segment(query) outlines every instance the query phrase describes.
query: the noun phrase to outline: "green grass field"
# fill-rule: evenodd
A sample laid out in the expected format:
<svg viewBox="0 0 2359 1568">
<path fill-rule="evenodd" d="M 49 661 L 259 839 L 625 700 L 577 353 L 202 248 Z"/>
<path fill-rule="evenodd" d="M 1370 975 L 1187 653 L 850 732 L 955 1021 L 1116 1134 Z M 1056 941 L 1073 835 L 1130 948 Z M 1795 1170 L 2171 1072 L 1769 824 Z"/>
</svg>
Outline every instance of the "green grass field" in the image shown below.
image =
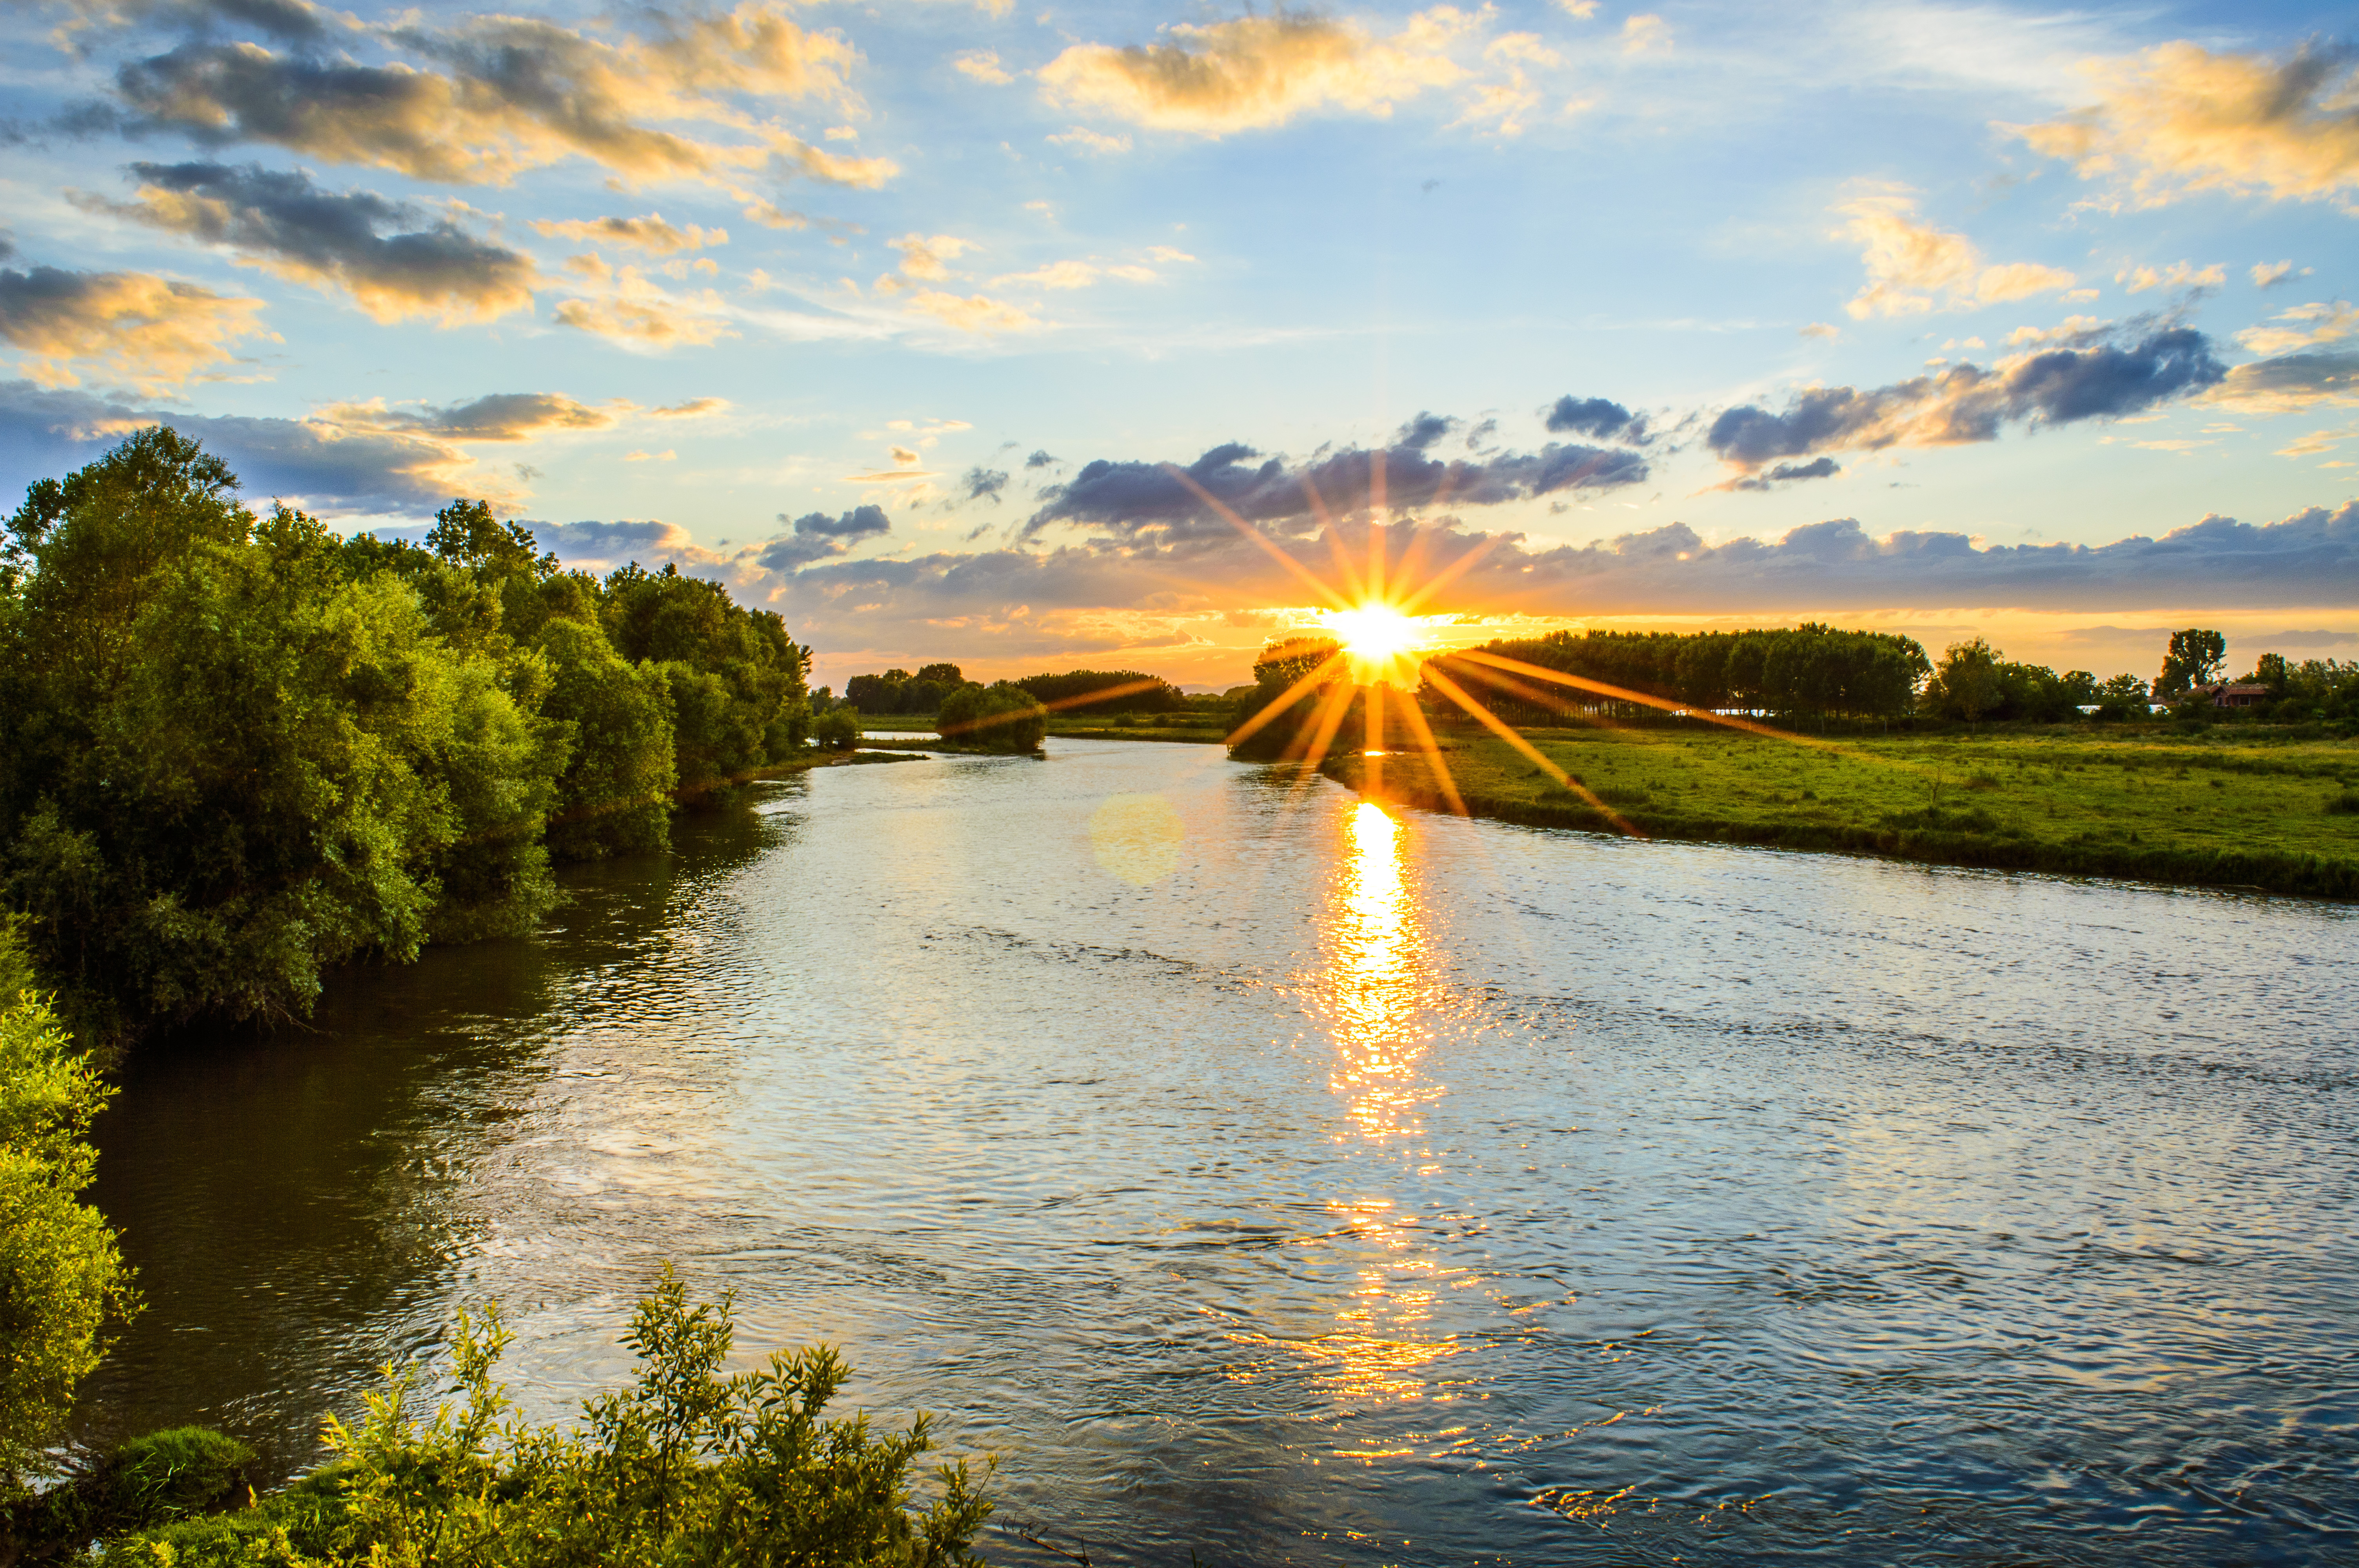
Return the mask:
<svg viewBox="0 0 2359 1568">
<path fill-rule="evenodd" d="M 2345 898 L 2359 894 L 2359 742 L 2210 736 L 2110 739 L 2080 731 L 1849 740 L 1820 744 L 1690 730 L 1532 730 L 1526 738 L 1636 831 L 1651 836 L 1873 853 L 1933 862 L 2102 875 Z M 1534 824 L 1617 831 L 1610 817 L 1501 741 L 1486 736 L 1445 737 L 1446 759 L 1469 813 Z M 1434 809 L 1448 808 L 1426 761 L 1412 754 L 1382 758 L 1382 795 Z M 1353 788 L 1364 783 L 1366 761 L 1355 752 L 1331 759 L 1326 772 Z"/>
</svg>

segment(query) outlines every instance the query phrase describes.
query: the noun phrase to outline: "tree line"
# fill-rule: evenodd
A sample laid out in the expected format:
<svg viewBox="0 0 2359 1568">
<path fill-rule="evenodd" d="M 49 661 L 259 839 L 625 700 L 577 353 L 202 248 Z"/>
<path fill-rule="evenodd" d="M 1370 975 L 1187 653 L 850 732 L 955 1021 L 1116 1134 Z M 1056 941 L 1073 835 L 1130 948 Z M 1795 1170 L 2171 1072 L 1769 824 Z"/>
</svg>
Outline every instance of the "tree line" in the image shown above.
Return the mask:
<svg viewBox="0 0 2359 1568">
<path fill-rule="evenodd" d="M 1080 717 L 1120 712 L 1159 713 L 1180 711 L 1190 706 L 1185 694 L 1170 682 L 1143 672 L 1077 670 L 1060 674 L 1040 674 L 995 684 L 1014 686 L 1059 712 Z M 980 685 L 965 679 L 959 665 L 944 662 L 927 665 L 913 674 L 898 668 L 850 677 L 839 699 L 824 688 L 814 696 L 814 709 L 823 711 L 834 702 L 849 705 L 862 714 L 875 716 L 938 714 L 943 702 L 963 687 Z"/>
<path fill-rule="evenodd" d="M 237 1019 L 305 1011 L 332 965 L 367 955 L 408 960 L 426 943 L 527 931 L 555 903 L 551 863 L 661 847 L 674 801 L 743 776 L 804 747 L 808 653 L 777 615 L 739 608 L 718 585 L 630 565 L 603 578 L 566 569 L 480 500 L 445 506 L 421 546 L 364 534 L 341 539 L 313 517 L 278 504 L 261 516 L 239 503 L 236 476 L 196 442 L 161 426 L 140 431 L 67 479 L 37 481 L 7 524 L 0 603 L 0 903 L 21 914 L 23 937 L 78 1028 L 113 1042 L 200 1014 Z"/>
<path fill-rule="evenodd" d="M 1813 622 L 1791 629 L 1687 633 L 1563 631 L 1538 638 L 1494 640 L 1484 651 L 1669 701 L 1707 709 L 1741 708 L 1816 719 L 1833 717 L 1886 719 L 1907 714 L 1931 665 L 1919 643 L 1898 634 L 1844 631 Z M 1602 717 L 1630 718 L 1649 710 L 1647 706 L 1592 694 L 1560 692 L 1572 707 Z"/>
</svg>

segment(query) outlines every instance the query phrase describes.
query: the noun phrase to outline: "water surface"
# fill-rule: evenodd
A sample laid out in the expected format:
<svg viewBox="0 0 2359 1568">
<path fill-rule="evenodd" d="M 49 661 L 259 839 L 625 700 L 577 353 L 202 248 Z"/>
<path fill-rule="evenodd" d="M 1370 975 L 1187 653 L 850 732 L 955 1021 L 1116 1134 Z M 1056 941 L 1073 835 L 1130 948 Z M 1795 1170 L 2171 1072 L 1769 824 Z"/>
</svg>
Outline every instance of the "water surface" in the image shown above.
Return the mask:
<svg viewBox="0 0 2359 1568">
<path fill-rule="evenodd" d="M 438 1355 L 454 1308 L 496 1299 L 519 1334 L 506 1372 L 528 1414 L 555 1417 L 626 1372 L 616 1332 L 662 1261 L 738 1299 L 742 1358 L 820 1337 L 844 1346 L 871 1410 L 931 1409 L 953 1448 L 998 1454 L 1003 1512 L 1105 1563 L 1911 1563 L 2359 1561 L 2358 922 L 2342 906 L 1542 831 L 1379 810 L 1318 779 L 1226 762 L 1217 749 L 1051 740 L 1049 760 L 962 758 L 816 772 L 679 822 L 677 853 L 581 870 L 544 938 L 450 951 L 341 982 L 309 1031 L 212 1043 L 140 1067 L 103 1125 L 100 1188 L 152 1303 L 90 1390 L 92 1434 L 202 1419 L 248 1434 L 284 1469 L 309 1462 L 319 1412 L 352 1410 L 385 1358 Z M 1038 1555 L 995 1533 L 994 1558 Z"/>
</svg>

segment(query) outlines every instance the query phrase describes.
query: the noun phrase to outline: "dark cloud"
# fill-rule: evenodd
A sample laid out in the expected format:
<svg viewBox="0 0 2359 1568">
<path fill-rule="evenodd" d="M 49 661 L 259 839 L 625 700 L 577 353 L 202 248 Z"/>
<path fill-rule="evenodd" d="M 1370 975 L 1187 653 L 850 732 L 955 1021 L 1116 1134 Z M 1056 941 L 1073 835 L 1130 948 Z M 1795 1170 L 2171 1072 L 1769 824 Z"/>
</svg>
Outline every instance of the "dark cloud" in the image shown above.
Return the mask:
<svg viewBox="0 0 2359 1568">
<path fill-rule="evenodd" d="M 73 386 L 90 371 L 153 396 L 162 395 L 234 355 L 234 344 L 242 338 L 269 335 L 260 320 L 261 300 L 221 296 L 195 285 L 138 273 L 93 273 L 38 265 L 24 270 L 0 270 L 0 340 L 31 356 L 28 373 L 46 385 Z"/>
<path fill-rule="evenodd" d="M 415 409 L 388 409 L 374 405 L 335 405 L 325 413 L 340 427 L 394 431 L 454 441 L 516 441 L 555 430 L 606 428 L 617 422 L 614 413 L 581 404 L 560 394 L 519 393 L 485 395 L 464 403 Z"/>
<path fill-rule="evenodd" d="M 1806 463 L 1779 463 L 1765 473 L 1739 478 L 1731 481 L 1725 488 L 1742 491 L 1765 491 L 1783 482 L 1832 477 L 1841 472 L 1840 467 L 1832 459 L 1822 456 Z"/>
<path fill-rule="evenodd" d="M 1750 406 L 1724 410 L 1710 427 L 1705 442 L 1723 460 L 1748 473 L 1779 459 L 1804 458 L 1823 450 L 1875 450 L 1897 445 L 1934 446 L 1993 440 L 2006 423 L 2060 424 L 2132 414 L 2219 384 L 2229 374 L 2203 333 L 2191 328 L 2137 323 L 2143 334 L 2129 341 L 2086 341 L 2025 354 L 1985 371 L 1968 362 L 1892 385 L 1862 391 L 1849 387 L 1813 388 L 1796 395 L 1778 413 Z"/>
<path fill-rule="evenodd" d="M 988 499 L 996 505 L 1011 477 L 1004 470 L 988 470 L 979 465 L 969 469 L 958 482 L 954 499 L 964 501 Z"/>
<path fill-rule="evenodd" d="M 679 525 L 655 520 L 586 521 L 562 524 L 527 522 L 543 548 L 555 553 L 569 566 L 611 570 L 630 561 L 660 562 L 694 550 L 689 535 Z"/>
<path fill-rule="evenodd" d="M 283 277 L 347 291 L 361 307 L 382 322 L 429 316 L 445 321 L 484 320 L 531 308 L 536 266 L 527 255 L 482 239 L 449 219 L 435 219 L 414 205 L 360 189 L 332 191 L 317 186 L 308 173 L 200 162 L 167 165 L 143 162 L 130 166 L 140 188 L 130 203 L 81 196 L 79 204 L 243 254 Z"/>
<path fill-rule="evenodd" d="M 815 562 L 843 555 L 853 544 L 890 533 L 889 518 L 884 510 L 876 504 L 864 504 L 834 517 L 823 513 L 808 514 L 793 522 L 791 532 L 760 546 L 756 557 L 765 569 L 790 573 Z"/>
<path fill-rule="evenodd" d="M 82 0 L 73 6 L 89 21 L 109 24 L 150 23 L 203 32 L 224 27 L 247 28 L 295 43 L 315 43 L 327 37 L 326 13 L 302 0 Z"/>
<path fill-rule="evenodd" d="M 1059 464 L 1062 460 L 1049 453 L 1044 449 L 1036 449 L 1027 458 L 1023 466 L 1027 471 Z"/>
<path fill-rule="evenodd" d="M 2359 350 L 2310 350 L 2247 363 L 2232 369 L 2212 394 L 2214 400 L 2263 413 L 2288 412 L 2319 404 L 2344 404 L 2359 399 Z"/>
<path fill-rule="evenodd" d="M 1532 454 L 1506 453 L 1474 460 L 1438 460 L 1406 443 L 1375 450 L 1348 448 L 1325 451 L 1299 467 L 1236 442 L 1208 450 L 1184 470 L 1185 481 L 1161 464 L 1136 460 L 1093 460 L 1065 484 L 1043 491 L 1043 504 L 1026 524 L 1027 535 L 1059 521 L 1101 529 L 1121 538 L 1204 539 L 1226 536 L 1230 527 L 1206 506 L 1189 481 L 1249 523 L 1299 527 L 1317 524 L 1321 514 L 1349 515 L 1371 505 L 1379 487 L 1387 507 L 1407 510 L 1440 504 L 1488 505 L 1568 491 L 1608 489 L 1642 482 L 1649 476 L 1646 460 L 1631 452 L 1553 443 Z"/>
<path fill-rule="evenodd" d="M 450 473 L 465 463 L 464 455 L 438 441 L 397 431 L 347 431 L 329 424 L 275 418 L 196 416 L 104 399 L 78 392 L 42 389 L 22 381 L 0 384 L 0 482 L 16 490 L 36 478 L 59 474 L 89 460 L 133 429 L 156 422 L 172 427 L 226 460 L 252 498 L 279 497 L 318 512 L 423 514 L 448 501 L 454 492 Z"/>
<path fill-rule="evenodd" d="M 1405 424 L 1395 438 L 1396 446 L 1420 452 L 1425 451 L 1446 436 L 1461 423 L 1454 418 L 1422 412 Z"/>
<path fill-rule="evenodd" d="M 1643 444 L 1647 440 L 1646 419 L 1618 404 L 1601 397 L 1577 399 L 1568 395 L 1561 397 L 1546 411 L 1545 427 L 1551 433 L 1585 435 L 1597 438 Z"/>
</svg>

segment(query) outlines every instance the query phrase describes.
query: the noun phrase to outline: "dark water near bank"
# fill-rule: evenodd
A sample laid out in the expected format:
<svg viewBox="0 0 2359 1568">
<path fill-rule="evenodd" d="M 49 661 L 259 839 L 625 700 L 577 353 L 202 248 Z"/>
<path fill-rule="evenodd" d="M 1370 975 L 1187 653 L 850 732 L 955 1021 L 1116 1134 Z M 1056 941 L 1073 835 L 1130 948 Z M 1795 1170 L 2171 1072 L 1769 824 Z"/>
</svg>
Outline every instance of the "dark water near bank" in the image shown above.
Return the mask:
<svg viewBox="0 0 2359 1568">
<path fill-rule="evenodd" d="M 308 1033 L 219 1045 L 141 1068 L 104 1124 L 100 1199 L 124 1228 L 151 1305 L 91 1390 L 95 1433 L 206 1419 L 301 1464 L 319 1412 L 352 1410 L 383 1358 L 435 1354 L 454 1307 L 496 1298 L 520 1334 L 507 1373 L 530 1413 L 558 1414 L 625 1371 L 615 1334 L 661 1260 L 738 1297 L 744 1357 L 821 1336 L 846 1346 L 869 1409 L 936 1411 L 952 1447 L 996 1452 L 1004 1509 L 1109 1563 L 1756 1563 L 2359 1562 L 2359 922 L 2346 907 L 1576 836 L 1377 811 L 1325 783 L 1227 762 L 1214 748 L 1052 741 L 1049 761 L 954 759 L 815 773 L 681 822 L 676 856 L 589 870 L 545 940 L 449 952 L 342 984 Z"/>
</svg>

